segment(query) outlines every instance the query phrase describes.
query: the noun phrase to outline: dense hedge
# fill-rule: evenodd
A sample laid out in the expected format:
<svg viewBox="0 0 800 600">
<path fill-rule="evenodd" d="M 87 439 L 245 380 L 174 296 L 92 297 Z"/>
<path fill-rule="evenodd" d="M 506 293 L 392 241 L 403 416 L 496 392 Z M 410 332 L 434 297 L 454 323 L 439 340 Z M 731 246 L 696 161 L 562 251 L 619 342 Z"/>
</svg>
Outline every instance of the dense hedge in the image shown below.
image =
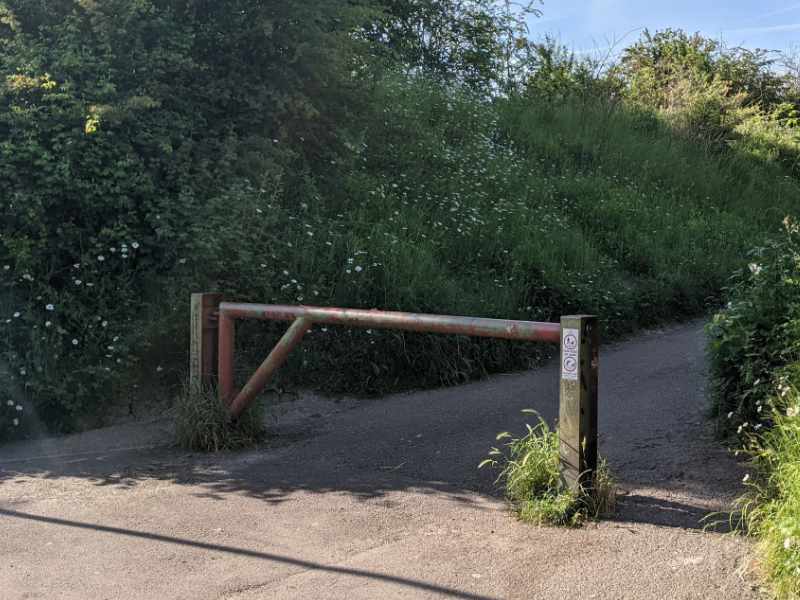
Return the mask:
<svg viewBox="0 0 800 600">
<path fill-rule="evenodd" d="M 120 0 L 93 2 L 53 1 L 0 3 L 0 242 L 0 303 L 4 316 L 0 338 L 0 359 L 13 380 L 0 394 L 16 410 L 12 421 L 35 416 L 23 400 L 33 402 L 36 416 L 53 429 L 71 429 L 79 415 L 91 415 L 114 398 L 135 373 L 136 362 L 159 337 L 167 337 L 172 319 L 164 319 L 163 310 L 180 284 L 200 286 L 208 277 L 191 269 L 187 261 L 198 254 L 193 222 L 228 209 L 222 205 L 244 181 L 254 188 L 302 190 L 309 156 L 318 164 L 334 162 L 345 140 L 345 128 L 333 129 L 328 122 L 358 103 L 340 83 L 343 53 L 330 53 L 346 23 L 336 31 L 331 9 L 299 3 Z"/>
<path fill-rule="evenodd" d="M 755 474 L 746 478 L 750 490 L 740 503 L 744 523 L 751 533 L 759 537 L 765 572 L 773 583 L 779 598 L 800 598 L 800 227 L 794 220 L 786 219 L 784 237 L 754 251 L 749 265 L 735 276 L 726 309 L 716 315 L 709 327 L 715 409 L 723 430 L 739 436 L 752 458 Z"/>
</svg>

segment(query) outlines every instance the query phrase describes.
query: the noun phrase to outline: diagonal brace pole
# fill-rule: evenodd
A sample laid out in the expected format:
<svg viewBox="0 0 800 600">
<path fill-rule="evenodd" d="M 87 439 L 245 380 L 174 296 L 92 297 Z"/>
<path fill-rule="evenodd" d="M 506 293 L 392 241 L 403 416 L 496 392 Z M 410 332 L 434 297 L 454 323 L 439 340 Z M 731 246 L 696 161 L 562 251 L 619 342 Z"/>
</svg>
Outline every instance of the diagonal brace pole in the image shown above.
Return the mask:
<svg viewBox="0 0 800 600">
<path fill-rule="evenodd" d="M 268 356 L 234 399 L 230 406 L 230 413 L 232 418 L 237 418 L 264 388 L 275 372 L 287 359 L 292 350 L 299 344 L 305 334 L 313 324 L 312 320 L 305 318 L 298 318 L 292 324 L 276 345 Z"/>
</svg>

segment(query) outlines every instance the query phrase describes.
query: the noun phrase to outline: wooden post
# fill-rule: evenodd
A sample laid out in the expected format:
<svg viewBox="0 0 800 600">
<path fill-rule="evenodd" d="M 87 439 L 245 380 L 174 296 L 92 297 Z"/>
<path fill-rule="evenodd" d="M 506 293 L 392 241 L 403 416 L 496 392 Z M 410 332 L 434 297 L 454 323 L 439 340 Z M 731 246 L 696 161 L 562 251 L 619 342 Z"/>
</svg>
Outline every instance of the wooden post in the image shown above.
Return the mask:
<svg viewBox="0 0 800 600">
<path fill-rule="evenodd" d="M 220 315 L 218 323 L 218 391 L 219 399 L 227 406 L 229 407 L 235 396 L 234 365 L 235 325 L 235 320 L 224 311 L 220 311 Z"/>
<path fill-rule="evenodd" d="M 192 389 L 213 385 L 216 376 L 217 356 L 217 319 L 215 314 L 218 308 L 222 298 L 221 294 L 211 293 L 191 294 L 191 319 L 189 381 Z"/>
<path fill-rule="evenodd" d="M 598 364 L 599 332 L 597 320 L 594 316 L 564 316 L 561 320 L 560 405 L 559 430 L 562 484 L 575 491 L 592 486 L 598 458 Z"/>
</svg>

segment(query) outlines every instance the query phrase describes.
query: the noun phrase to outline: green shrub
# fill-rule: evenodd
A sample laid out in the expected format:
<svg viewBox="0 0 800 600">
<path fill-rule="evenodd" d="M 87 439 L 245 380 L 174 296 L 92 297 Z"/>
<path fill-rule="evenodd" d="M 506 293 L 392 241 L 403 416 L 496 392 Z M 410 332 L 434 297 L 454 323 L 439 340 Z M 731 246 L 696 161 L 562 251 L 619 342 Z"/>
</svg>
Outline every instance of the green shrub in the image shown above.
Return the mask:
<svg viewBox="0 0 800 600">
<path fill-rule="evenodd" d="M 9 0 L 0 6 L 0 304 L 0 363 L 12 376 L 14 406 L 42 421 L 52 431 L 66 431 L 101 422 L 104 411 L 141 376 L 156 377 L 150 363 L 161 338 L 182 339 L 186 310 L 175 311 L 173 299 L 214 280 L 193 257 L 199 255 L 190 236 L 196 221 L 214 211 L 224 215 L 228 189 L 245 179 L 258 187 L 272 187 L 277 179 L 295 189 L 279 164 L 291 163 L 301 174 L 308 153 L 325 165 L 345 147 L 324 121 L 342 107 L 359 105 L 345 100 L 348 87 L 326 85 L 341 73 L 338 61 L 327 50 L 348 27 L 342 19 L 331 30 L 332 13 L 320 3 L 200 3 L 152 0 L 88 2 L 64 0 L 42 3 Z M 179 372 L 186 350 L 170 357 L 169 372 Z M 12 427 L 15 435 L 25 435 L 27 422 Z M 341 96 L 334 104 L 326 90 Z M 233 231 L 241 222 L 227 223 Z"/>
<path fill-rule="evenodd" d="M 800 360 L 800 227 L 788 217 L 785 222 L 784 236 L 752 251 L 749 265 L 738 270 L 732 278 L 728 292 L 729 301 L 725 309 L 716 314 L 707 329 L 710 338 L 711 374 L 713 389 L 713 410 L 725 434 L 737 427 L 740 433 L 769 418 L 769 398 L 773 395 L 783 368 Z"/>
<path fill-rule="evenodd" d="M 758 537 L 762 565 L 766 578 L 773 584 L 777 597 L 784 599 L 800 599 L 800 227 L 790 219 L 786 219 L 784 237 L 755 250 L 749 265 L 733 277 L 728 306 L 716 315 L 709 326 L 714 408 L 724 432 L 733 433 L 734 426 L 746 452 L 752 457 L 753 473 L 745 477 L 749 492 L 739 500 L 740 523 L 752 535 Z"/>
<path fill-rule="evenodd" d="M 536 426 L 526 425 L 527 433 L 518 439 L 507 432 L 497 435 L 497 441 L 506 440 L 505 449 L 491 448 L 489 457 L 480 463 L 479 468 L 486 466 L 501 469 L 496 482 L 503 484 L 507 498 L 511 501 L 520 519 L 539 525 L 543 524 L 577 526 L 587 518 L 594 519 L 614 512 L 615 500 L 614 483 L 605 460 L 601 460 L 591 488 L 576 493 L 562 486 L 560 471 L 558 432 L 551 430 L 546 422 L 540 417 Z M 536 414 L 535 411 L 526 410 L 522 412 Z"/>
</svg>

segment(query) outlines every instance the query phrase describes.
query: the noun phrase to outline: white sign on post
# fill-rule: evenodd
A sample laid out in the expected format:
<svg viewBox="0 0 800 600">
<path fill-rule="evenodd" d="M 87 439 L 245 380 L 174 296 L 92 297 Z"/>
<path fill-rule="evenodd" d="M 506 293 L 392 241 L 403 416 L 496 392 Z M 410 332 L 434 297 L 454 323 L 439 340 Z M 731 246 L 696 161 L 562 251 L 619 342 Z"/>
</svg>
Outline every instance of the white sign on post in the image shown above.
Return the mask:
<svg viewBox="0 0 800 600">
<path fill-rule="evenodd" d="M 562 380 L 578 381 L 579 344 L 579 329 L 563 329 L 562 334 L 562 357 L 561 376 Z"/>
</svg>

